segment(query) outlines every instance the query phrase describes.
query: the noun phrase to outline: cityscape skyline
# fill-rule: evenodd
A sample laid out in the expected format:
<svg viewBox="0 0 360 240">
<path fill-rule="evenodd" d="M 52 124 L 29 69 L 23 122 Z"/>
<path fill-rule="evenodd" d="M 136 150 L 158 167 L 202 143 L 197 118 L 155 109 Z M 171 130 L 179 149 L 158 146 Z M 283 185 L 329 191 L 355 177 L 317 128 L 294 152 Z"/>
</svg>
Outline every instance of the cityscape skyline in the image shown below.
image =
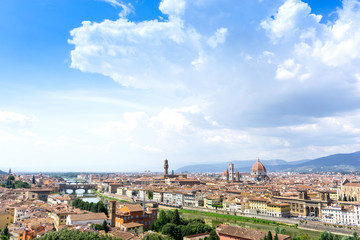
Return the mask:
<svg viewBox="0 0 360 240">
<path fill-rule="evenodd" d="M 180 0 L 134 1 L 107 0 L 59 1 L 36 1 L 4 0 L 0 12 L 0 31 L 4 33 L 0 40 L 0 73 L 0 157 L 4 171 L 11 168 L 15 171 L 102 171 L 129 172 L 141 170 L 161 171 L 163 160 L 167 158 L 171 161 L 171 170 L 193 163 L 211 163 L 250 159 L 282 159 L 290 161 L 316 158 L 338 153 L 347 153 L 360 151 L 360 87 L 360 16 L 359 12 L 360 2 L 356 0 L 333 1 L 267 0 L 226 1 Z"/>
</svg>

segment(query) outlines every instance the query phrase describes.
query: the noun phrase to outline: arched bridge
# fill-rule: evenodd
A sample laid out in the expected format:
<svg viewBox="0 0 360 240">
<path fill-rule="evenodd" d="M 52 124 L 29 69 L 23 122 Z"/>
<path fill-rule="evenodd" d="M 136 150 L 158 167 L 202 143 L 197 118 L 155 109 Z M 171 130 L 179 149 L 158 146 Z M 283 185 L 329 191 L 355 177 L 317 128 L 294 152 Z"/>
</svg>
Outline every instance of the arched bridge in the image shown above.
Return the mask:
<svg viewBox="0 0 360 240">
<path fill-rule="evenodd" d="M 96 189 L 97 185 L 95 184 L 78 183 L 74 184 L 60 183 L 59 186 L 59 192 L 66 192 L 66 190 L 70 189 L 74 192 L 79 189 L 81 189 L 85 190 L 85 194 L 88 193 L 88 190 L 95 189 Z"/>
</svg>

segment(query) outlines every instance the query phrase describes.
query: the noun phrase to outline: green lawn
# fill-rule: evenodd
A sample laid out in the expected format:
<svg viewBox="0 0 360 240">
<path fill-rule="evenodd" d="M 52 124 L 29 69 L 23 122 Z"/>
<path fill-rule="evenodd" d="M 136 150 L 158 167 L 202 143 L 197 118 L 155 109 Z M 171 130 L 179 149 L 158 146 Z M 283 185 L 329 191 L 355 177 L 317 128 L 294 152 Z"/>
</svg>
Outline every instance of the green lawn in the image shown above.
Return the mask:
<svg viewBox="0 0 360 240">
<path fill-rule="evenodd" d="M 226 224 L 237 225 L 242 227 L 254 229 L 264 231 L 275 231 L 276 226 L 280 229 L 285 229 L 285 234 L 292 237 L 297 236 L 306 236 L 307 234 L 308 239 L 315 240 L 319 239 L 321 232 L 304 229 L 300 229 L 293 225 L 288 225 L 283 223 L 279 223 L 274 221 L 266 220 L 255 218 L 241 216 L 237 216 L 224 214 L 214 213 L 192 210 L 180 209 L 181 216 L 187 219 L 197 218 L 201 218 L 208 224 L 212 226 L 216 226 L 220 224 Z"/>
<path fill-rule="evenodd" d="M 99 193 L 101 192 L 96 191 L 95 193 L 94 191 L 94 194 L 102 198 L 110 200 L 114 200 L 120 202 L 129 202 L 129 201 L 116 198 L 107 196 L 103 194 Z"/>
</svg>

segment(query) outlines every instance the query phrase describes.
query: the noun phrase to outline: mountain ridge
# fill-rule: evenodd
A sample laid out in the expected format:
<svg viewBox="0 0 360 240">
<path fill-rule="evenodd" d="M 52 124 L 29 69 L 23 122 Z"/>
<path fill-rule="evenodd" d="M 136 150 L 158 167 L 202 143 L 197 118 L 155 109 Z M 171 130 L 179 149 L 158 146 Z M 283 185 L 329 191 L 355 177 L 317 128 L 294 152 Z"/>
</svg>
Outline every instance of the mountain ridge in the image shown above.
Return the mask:
<svg viewBox="0 0 360 240">
<path fill-rule="evenodd" d="M 286 171 L 310 172 L 319 171 L 341 171 L 360 170 L 360 151 L 350 153 L 339 153 L 317 158 L 313 159 L 308 159 L 293 161 L 288 161 L 279 159 L 267 160 L 261 160 L 269 172 Z M 228 163 L 234 163 L 234 167 L 235 171 L 244 172 L 250 172 L 252 166 L 257 160 L 236 160 L 234 161 L 230 161 L 219 163 L 186 165 L 176 170 L 178 172 L 186 172 L 199 173 L 212 172 L 217 173 L 225 171 L 228 167 Z"/>
</svg>

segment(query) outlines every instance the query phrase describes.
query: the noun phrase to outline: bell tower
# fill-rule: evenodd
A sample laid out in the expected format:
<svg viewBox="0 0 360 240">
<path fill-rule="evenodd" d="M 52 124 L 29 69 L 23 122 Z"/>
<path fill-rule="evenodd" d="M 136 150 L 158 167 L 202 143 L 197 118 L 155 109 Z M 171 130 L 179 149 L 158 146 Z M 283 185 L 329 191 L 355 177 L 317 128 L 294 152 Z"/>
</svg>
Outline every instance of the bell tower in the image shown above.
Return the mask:
<svg viewBox="0 0 360 240">
<path fill-rule="evenodd" d="M 110 200 L 110 205 L 109 210 L 110 214 L 109 215 L 111 223 L 110 224 L 111 227 L 115 227 L 115 223 L 116 219 L 115 221 L 116 213 L 116 201 L 114 200 Z"/>
<path fill-rule="evenodd" d="M 168 166 L 168 162 L 167 158 L 164 162 L 164 175 L 168 175 L 168 171 L 169 165 Z"/>
</svg>

